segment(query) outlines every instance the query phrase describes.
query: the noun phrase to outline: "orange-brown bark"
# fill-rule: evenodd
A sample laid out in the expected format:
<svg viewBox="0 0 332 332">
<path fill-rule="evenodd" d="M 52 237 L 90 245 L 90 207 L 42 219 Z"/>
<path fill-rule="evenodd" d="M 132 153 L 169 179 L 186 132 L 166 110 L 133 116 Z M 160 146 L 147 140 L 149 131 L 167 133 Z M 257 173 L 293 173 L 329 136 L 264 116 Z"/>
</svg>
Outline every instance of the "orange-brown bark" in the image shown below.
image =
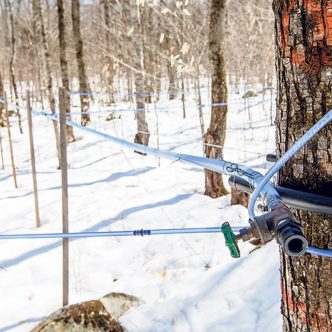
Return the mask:
<svg viewBox="0 0 332 332">
<path fill-rule="evenodd" d="M 283 50 L 283 57 L 290 58 L 292 63 L 301 67 L 304 72 L 310 73 L 316 73 L 320 71 L 322 67 L 332 65 L 332 0 L 324 1 L 323 6 L 321 1 L 311 0 L 306 0 L 303 2 L 303 6 L 298 7 L 298 1 L 292 0 L 284 7 L 282 14 L 282 25 L 281 42 Z M 314 27 L 305 33 L 309 34 L 306 37 L 307 44 L 305 48 L 297 41 L 291 41 L 289 37 L 292 37 L 290 32 L 291 22 L 294 19 L 294 15 L 301 15 L 303 20 L 309 22 Z"/>
</svg>

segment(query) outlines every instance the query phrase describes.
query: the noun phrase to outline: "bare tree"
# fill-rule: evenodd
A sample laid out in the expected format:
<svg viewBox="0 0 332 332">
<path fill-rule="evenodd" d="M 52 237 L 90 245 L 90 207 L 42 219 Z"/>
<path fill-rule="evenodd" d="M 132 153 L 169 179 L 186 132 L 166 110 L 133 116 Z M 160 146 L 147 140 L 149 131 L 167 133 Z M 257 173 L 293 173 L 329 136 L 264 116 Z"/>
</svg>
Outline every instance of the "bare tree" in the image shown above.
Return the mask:
<svg viewBox="0 0 332 332">
<path fill-rule="evenodd" d="M 211 64 L 213 68 L 212 77 L 212 83 L 211 87 L 212 91 L 211 95 L 213 104 L 218 103 L 227 103 L 227 88 L 225 67 L 223 49 L 223 43 L 225 32 L 224 28 L 225 24 L 225 20 L 226 0 L 211 0 L 209 38 L 209 53 Z M 210 125 L 204 137 L 206 146 L 205 149 L 206 156 L 210 158 L 218 158 L 222 157 L 222 148 L 216 146 L 224 146 L 226 131 L 226 127 L 227 105 L 222 105 L 220 106 L 212 106 Z M 215 172 L 209 170 L 205 170 L 205 194 L 214 198 L 224 195 L 228 193 L 224 186 L 222 176 Z"/>
<path fill-rule="evenodd" d="M 320 1 L 310 0 L 303 2 L 280 0 L 273 0 L 275 18 L 276 52 L 277 81 L 278 85 L 277 106 L 277 156 L 281 155 L 296 141 L 320 118 L 332 107 L 331 77 L 332 63 L 330 55 L 332 48 L 332 35 L 331 30 L 326 28 L 326 24 L 331 24 L 331 16 L 332 4 L 327 1 Z M 308 254 L 298 258 L 286 256 L 281 250 L 281 273 L 282 311 L 284 322 L 284 332 L 299 331 L 324 332 L 332 331 L 332 264 L 330 259 Z M 315 136 L 282 170 L 279 175 L 279 182 L 282 186 L 325 195 L 332 196 L 332 126 L 330 125 Z M 332 250 L 332 220 L 330 216 L 311 212 L 296 211 L 297 219 L 301 222 L 306 236 L 310 245 L 320 248 Z"/>
<path fill-rule="evenodd" d="M 16 48 L 16 42 L 15 25 L 13 12 L 12 5 L 10 0 L 5 0 L 5 4 L 9 14 L 10 26 L 10 41 L 11 51 L 10 62 L 9 66 L 10 70 L 11 85 L 13 89 L 14 95 L 15 103 L 18 107 L 18 95 L 16 78 L 15 71 Z M 19 121 L 19 128 L 21 133 L 23 133 L 21 122 L 21 117 L 19 109 L 18 108 L 16 109 Z M 20 6 L 20 2 L 19 0 L 18 7 Z"/>
<path fill-rule="evenodd" d="M 143 144 L 148 146 L 150 135 L 145 117 L 145 107 L 144 84 L 144 55 L 143 50 L 142 29 L 140 7 L 138 3 L 133 11 L 134 36 L 133 41 L 135 52 L 134 62 L 135 72 L 134 76 L 135 78 L 135 83 L 136 91 L 135 95 L 136 99 L 137 115 L 137 132 L 134 139 L 135 143 Z"/>
<path fill-rule="evenodd" d="M 59 48 L 60 60 L 61 74 L 62 84 L 68 94 L 69 90 L 70 91 L 69 87 L 69 83 L 68 66 L 66 52 L 67 47 L 66 38 L 65 26 L 64 9 L 64 4 L 63 0 L 57 0 L 58 14 L 58 19 L 59 41 Z M 73 129 L 71 126 L 67 126 L 67 142 L 74 142 L 75 140 Z M 70 97 L 67 93 L 66 98 L 67 98 L 66 107 L 67 119 L 70 119 Z"/>
<path fill-rule="evenodd" d="M 111 28 L 112 30 L 111 19 L 110 0 L 101 0 L 101 4 L 103 5 L 104 18 L 105 30 L 105 46 L 107 54 L 105 58 L 106 62 L 105 65 L 106 67 L 104 71 L 105 72 L 107 88 L 110 94 L 110 96 L 109 101 L 114 102 L 113 92 L 114 92 L 113 84 L 114 70 L 114 63 L 111 57 L 110 58 L 111 50 Z"/>
<path fill-rule="evenodd" d="M 89 111 L 90 101 L 90 90 L 89 86 L 85 67 L 84 58 L 83 40 L 81 35 L 80 22 L 80 0 L 71 0 L 71 11 L 73 31 L 73 37 L 75 46 L 76 56 L 79 78 L 79 91 L 84 94 L 80 94 L 81 108 L 81 125 L 86 126 L 90 121 L 90 115 L 86 113 Z"/>
<path fill-rule="evenodd" d="M 51 70 L 50 63 L 50 54 L 48 49 L 46 29 L 45 28 L 42 9 L 40 0 L 33 0 L 33 10 L 35 29 L 37 36 L 38 41 L 39 39 L 43 50 L 44 59 L 44 70 L 46 75 L 47 85 L 48 99 L 50 108 L 52 113 L 55 114 L 56 112 L 56 107 L 54 95 L 53 90 L 53 83 Z M 53 120 L 53 125 L 56 141 L 56 145 L 58 156 L 60 162 L 60 142 L 58 122 Z"/>
<path fill-rule="evenodd" d="M 5 114 L 4 105 L 1 101 L 0 103 L 0 127 L 5 127 Z M 0 70 L 0 96 L 3 100 L 4 98 L 4 88 L 2 74 Z"/>
</svg>

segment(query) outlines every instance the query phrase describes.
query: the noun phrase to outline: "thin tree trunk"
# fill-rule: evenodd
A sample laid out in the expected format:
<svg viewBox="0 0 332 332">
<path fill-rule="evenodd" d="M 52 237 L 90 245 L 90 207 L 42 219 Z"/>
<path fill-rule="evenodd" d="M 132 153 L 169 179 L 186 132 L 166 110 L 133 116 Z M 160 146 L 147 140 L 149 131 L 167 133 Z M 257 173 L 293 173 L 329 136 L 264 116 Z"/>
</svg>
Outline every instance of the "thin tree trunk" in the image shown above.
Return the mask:
<svg viewBox="0 0 332 332">
<path fill-rule="evenodd" d="M 183 119 L 187 118 L 186 117 L 185 100 L 185 87 L 183 71 L 182 69 L 181 71 L 180 77 L 181 81 L 181 97 L 183 113 Z M 180 30 L 181 38 L 180 36 L 181 43 L 181 47 L 183 46 L 184 40 L 184 17 L 183 13 L 184 7 L 184 1 L 182 1 L 181 6 L 181 13 L 180 19 L 181 21 L 180 26 Z M 185 54 L 182 54 L 183 59 L 183 63 L 185 63 Z"/>
<path fill-rule="evenodd" d="M 133 101 L 133 86 L 132 75 L 132 71 L 129 69 L 126 70 L 127 86 L 127 95 L 124 100 L 128 101 L 132 103 Z"/>
<path fill-rule="evenodd" d="M 225 15 L 225 9 L 226 0 L 211 0 L 209 35 L 209 55 L 211 64 L 213 68 L 212 79 L 212 83 L 211 87 L 212 91 L 211 99 L 212 103 L 227 103 L 227 88 L 223 50 Z M 223 147 L 225 142 L 226 128 L 227 106 L 212 106 L 210 125 L 204 137 L 206 144 L 211 144 Z M 224 186 L 222 176 L 219 174 L 205 169 L 205 194 L 213 198 L 219 197 L 228 193 Z M 206 156 L 210 158 L 222 158 L 222 148 L 206 145 L 205 150 Z"/>
<path fill-rule="evenodd" d="M 144 90 L 144 57 L 143 48 L 142 31 L 140 13 L 140 8 L 137 3 L 135 10 L 135 16 L 133 20 L 135 28 L 135 36 L 133 40 L 134 44 L 135 54 L 135 71 L 134 78 L 135 76 L 136 97 L 137 119 L 137 132 L 135 136 L 134 142 L 139 144 L 148 145 L 150 135 L 145 117 L 145 98 L 143 94 Z"/>
<path fill-rule="evenodd" d="M 198 106 L 199 114 L 199 119 L 201 131 L 203 146 L 203 154 L 205 149 L 204 141 L 204 137 L 205 129 L 204 122 L 203 111 L 201 95 L 200 82 L 200 77 L 199 68 L 197 65 L 196 70 L 196 79 L 194 80 L 195 88 L 197 95 Z"/>
<path fill-rule="evenodd" d="M 71 10 L 73 30 L 73 36 L 75 47 L 79 78 L 79 91 L 89 95 L 90 90 L 87 78 L 86 70 L 85 66 L 84 57 L 83 40 L 81 35 L 80 20 L 80 0 L 71 0 Z M 86 95 L 80 95 L 81 109 L 81 125 L 86 126 L 90 121 L 90 115 L 86 113 L 89 111 L 90 103 L 90 96 Z"/>
<path fill-rule="evenodd" d="M 154 57 L 154 61 L 155 75 L 157 78 L 154 83 L 154 87 L 155 97 L 154 102 L 159 101 L 161 92 L 162 71 L 162 63 L 159 57 L 157 52 L 155 52 Z"/>
<path fill-rule="evenodd" d="M 18 95 L 16 78 L 15 73 L 15 69 L 16 47 L 15 26 L 13 12 L 10 0 L 5 0 L 5 3 L 9 14 L 10 26 L 10 44 L 11 48 L 10 61 L 9 70 L 10 68 L 11 86 L 12 86 L 15 100 L 15 103 L 18 107 Z M 21 115 L 19 110 L 17 107 L 16 111 L 18 116 L 19 128 L 20 132 L 23 133 L 21 121 Z"/>
<path fill-rule="evenodd" d="M 0 104 L 0 127 L 5 127 L 6 125 L 6 117 L 4 105 L 1 101 Z M 0 96 L 3 100 L 4 98 L 4 88 L 2 74 L 0 71 Z"/>
<path fill-rule="evenodd" d="M 131 35 L 126 35 L 125 37 L 124 35 L 124 40 L 122 41 L 122 45 L 126 46 L 126 54 L 122 54 L 124 61 L 130 64 L 131 65 L 133 65 L 132 62 L 134 58 L 132 50 L 133 41 Z M 132 70 L 128 67 L 123 67 L 123 69 L 125 73 L 127 81 L 127 95 L 124 96 L 124 100 L 127 101 L 133 102 L 133 79 Z M 123 1 L 122 3 L 121 1 L 122 15 L 122 21 L 125 22 L 126 26 L 132 26 L 131 7 L 131 3 L 129 2 Z"/>
<path fill-rule="evenodd" d="M 142 10 L 143 15 L 141 19 L 142 25 L 142 35 L 143 45 L 144 67 L 145 72 L 144 83 L 144 89 L 145 103 L 149 104 L 153 103 L 152 102 L 153 83 L 151 78 L 153 75 L 153 69 L 154 71 L 153 64 L 154 66 L 153 59 L 153 51 L 147 47 L 146 47 L 153 38 L 152 18 L 153 16 L 152 7 L 145 8 L 145 6 Z"/>
<path fill-rule="evenodd" d="M 34 74 L 36 77 L 36 83 L 34 88 L 35 92 L 35 99 L 37 102 L 41 102 L 43 109 L 42 96 L 42 82 L 41 67 L 40 62 L 39 47 L 36 35 L 36 31 L 35 31 L 34 32 L 35 36 L 34 45 L 34 55 L 35 59 L 34 63 L 35 67 Z M 34 31 L 35 29 L 35 27 L 34 26 Z"/>
<path fill-rule="evenodd" d="M 107 83 L 107 90 L 109 91 L 110 95 L 110 103 L 114 103 L 114 95 L 113 97 L 114 89 L 113 85 L 114 75 L 114 64 L 112 58 L 110 57 L 111 49 L 111 43 L 110 32 L 112 28 L 111 22 L 110 9 L 110 0 L 101 0 L 103 7 L 104 14 L 105 32 L 105 46 L 107 54 L 105 58 L 106 64 L 105 64 L 107 69 L 105 72 L 106 79 Z"/>
<path fill-rule="evenodd" d="M 249 203 L 249 196 L 247 193 L 243 192 L 240 191 L 235 188 L 231 188 L 231 205 L 241 205 L 247 208 Z"/>
<path fill-rule="evenodd" d="M 46 75 L 47 83 L 47 88 L 49 105 L 52 113 L 55 114 L 56 112 L 56 107 L 55 100 L 53 92 L 53 84 L 50 63 L 50 54 L 48 50 L 47 40 L 47 36 L 44 23 L 42 9 L 40 0 L 33 0 L 33 4 L 34 22 L 36 26 L 36 32 L 38 37 L 41 37 L 41 42 L 43 50 L 44 60 L 44 70 Z M 59 163 L 60 165 L 60 140 L 58 122 L 53 120 L 53 126 L 56 142 L 56 146 Z"/>
<path fill-rule="evenodd" d="M 280 0 L 274 0 L 273 4 L 275 16 L 276 60 L 278 89 L 277 102 L 277 156 L 279 157 L 332 107 L 332 79 L 331 75 L 332 61 L 330 56 L 332 49 L 332 1 L 321 1 L 309 0 L 305 2 Z M 281 272 L 282 312 L 284 323 L 284 331 L 290 332 L 295 331 L 328 332 L 332 331 L 332 260 L 309 254 L 296 258 L 287 257 L 281 250 Z M 295 157 L 284 166 L 279 175 L 279 182 L 282 186 L 325 195 L 332 197 L 332 124 L 318 133 Z M 319 248 L 332 250 L 332 216 L 308 212 L 295 211 L 297 219 L 302 225 L 309 244 Z"/>
<path fill-rule="evenodd" d="M 186 117 L 185 100 L 184 90 L 185 88 L 183 72 L 181 72 L 181 102 L 182 100 L 183 119 L 187 118 Z"/>
<path fill-rule="evenodd" d="M 58 18 L 59 40 L 59 45 L 60 61 L 61 73 L 62 85 L 68 93 L 70 91 L 69 86 L 68 65 L 66 55 L 66 50 L 67 46 L 66 41 L 65 22 L 64 15 L 64 4 L 63 0 L 57 0 L 58 12 Z M 74 132 L 72 126 L 66 126 L 66 138 L 68 143 L 75 141 Z M 70 113 L 70 96 L 66 94 L 67 101 L 66 102 L 66 108 L 67 120 L 71 120 Z"/>
<path fill-rule="evenodd" d="M 176 74 L 175 67 L 172 61 L 172 55 L 173 50 L 171 37 L 169 36 L 169 32 L 167 29 L 165 37 L 165 43 L 167 58 L 167 70 L 169 86 L 168 88 L 169 96 L 169 100 L 173 100 L 176 99 L 176 94 L 177 90 L 176 85 Z"/>
</svg>

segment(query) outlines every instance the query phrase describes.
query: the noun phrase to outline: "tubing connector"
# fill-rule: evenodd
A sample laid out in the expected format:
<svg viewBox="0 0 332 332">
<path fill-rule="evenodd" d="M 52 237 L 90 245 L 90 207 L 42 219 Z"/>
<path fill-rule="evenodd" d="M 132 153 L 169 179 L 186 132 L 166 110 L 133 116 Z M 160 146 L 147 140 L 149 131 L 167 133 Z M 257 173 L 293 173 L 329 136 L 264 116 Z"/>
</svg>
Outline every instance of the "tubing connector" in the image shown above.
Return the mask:
<svg viewBox="0 0 332 332">
<path fill-rule="evenodd" d="M 277 225 L 276 236 L 276 241 L 280 244 L 287 255 L 291 256 L 295 256 L 295 257 L 303 255 L 306 251 L 308 247 L 308 243 L 306 239 L 303 234 L 303 230 L 301 226 L 297 223 L 295 223 L 289 220 L 284 220 Z"/>
<path fill-rule="evenodd" d="M 260 241 L 261 244 L 265 244 L 275 238 L 287 255 L 295 257 L 303 255 L 306 251 L 308 247 L 308 242 L 304 236 L 302 227 L 297 222 L 291 211 L 283 204 L 277 206 L 270 212 L 260 216 L 255 217 L 254 220 L 249 220 L 250 228 L 241 229 L 238 236 L 244 241 L 247 241 L 253 238 Z"/>
</svg>

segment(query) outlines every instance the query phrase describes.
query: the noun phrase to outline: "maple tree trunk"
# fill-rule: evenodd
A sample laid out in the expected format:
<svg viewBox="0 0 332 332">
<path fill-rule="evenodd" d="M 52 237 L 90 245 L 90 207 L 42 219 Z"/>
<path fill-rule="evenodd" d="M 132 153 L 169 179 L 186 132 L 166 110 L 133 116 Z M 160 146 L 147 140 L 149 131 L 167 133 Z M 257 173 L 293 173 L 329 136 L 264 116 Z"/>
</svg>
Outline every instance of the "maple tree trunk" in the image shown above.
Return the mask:
<svg viewBox="0 0 332 332">
<path fill-rule="evenodd" d="M 276 59 L 278 91 L 277 100 L 277 156 L 279 157 L 332 107 L 332 75 L 332 1 L 321 1 L 311 0 L 303 1 L 273 0 L 273 7 L 275 15 Z M 282 312 L 285 332 L 297 331 L 332 332 L 332 260 L 309 254 L 297 258 L 286 256 L 281 250 L 281 272 Z M 279 184 L 286 187 L 332 196 L 332 126 L 328 125 L 315 136 L 281 171 L 279 175 Z M 319 248 L 332 250 L 332 220 L 331 216 L 309 212 L 295 211 L 295 215 L 302 225 L 309 244 Z"/>
<path fill-rule="evenodd" d="M 140 5 L 137 3 L 134 13 L 133 21 L 135 25 L 135 29 L 134 32 L 135 34 L 133 42 L 135 51 L 135 58 L 134 62 L 135 70 L 134 78 L 135 76 L 136 99 L 137 115 L 136 113 L 137 125 L 137 132 L 135 136 L 134 141 L 136 143 L 142 144 L 147 146 L 149 144 L 149 140 L 150 134 L 148 129 L 148 125 L 145 118 L 145 108 L 144 85 L 144 62 L 143 41 L 141 19 L 141 14 Z"/>
<path fill-rule="evenodd" d="M 241 205 L 247 208 L 249 203 L 249 194 L 246 193 L 236 189 L 237 188 L 231 188 L 231 205 Z"/>
<path fill-rule="evenodd" d="M 227 89 L 225 67 L 223 49 L 224 36 L 225 32 L 224 28 L 225 22 L 226 0 L 211 0 L 209 36 L 209 51 L 210 61 L 213 68 L 211 89 L 212 91 L 211 95 L 212 103 L 227 103 Z M 224 146 L 226 131 L 227 105 L 222 106 L 212 106 L 211 115 L 210 126 L 204 136 L 205 143 L 210 145 L 205 145 L 205 153 L 207 157 L 216 159 L 222 157 L 222 147 Z M 215 172 L 205 169 L 205 194 L 213 198 L 228 194 L 223 182 L 222 176 Z"/>
<path fill-rule="evenodd" d="M 110 94 L 109 101 L 110 103 L 114 103 L 114 94 L 113 96 L 114 90 L 113 84 L 114 76 L 114 63 L 111 57 L 110 58 L 111 50 L 111 32 L 112 26 L 110 10 L 110 5 L 114 5 L 109 1 L 111 0 L 102 0 L 101 3 L 103 5 L 104 17 L 104 23 L 106 28 L 105 31 L 105 41 L 106 45 L 105 46 L 107 54 L 105 58 L 106 62 L 106 67 L 105 74 L 107 85 L 107 90 L 108 90 Z"/>
<path fill-rule="evenodd" d="M 63 0 L 57 0 L 58 14 L 58 18 L 59 40 L 59 46 L 60 62 L 61 74 L 62 84 L 66 91 L 70 91 L 69 87 L 69 83 L 68 66 L 66 52 L 67 47 L 66 38 L 65 24 L 64 11 L 64 4 Z M 75 140 L 74 134 L 73 127 L 69 126 L 66 126 L 66 135 L 68 143 L 70 142 L 74 142 Z M 67 120 L 71 119 L 70 114 L 70 96 L 66 95 L 67 100 L 66 105 Z"/>
<path fill-rule="evenodd" d="M 173 41 L 170 34 L 169 30 L 166 30 L 165 39 L 165 45 L 167 57 L 167 70 L 169 86 L 168 89 L 169 96 L 169 100 L 173 100 L 176 99 L 177 92 L 176 83 L 176 69 L 172 60 L 174 46 L 173 45 Z"/>
<path fill-rule="evenodd" d="M 79 89 L 81 93 L 89 94 L 90 90 L 87 77 L 84 59 L 83 39 L 82 38 L 80 24 L 80 0 L 72 0 L 71 5 L 71 9 L 73 32 L 73 37 L 75 46 L 76 56 L 79 78 Z M 81 111 L 81 125 L 86 126 L 90 121 L 90 115 L 86 113 L 89 111 L 90 103 L 90 95 L 80 95 Z"/>
<path fill-rule="evenodd" d="M 40 0 L 33 0 L 32 4 L 33 6 L 33 12 L 34 18 L 35 30 L 37 41 L 40 39 L 42 46 L 44 58 L 44 70 L 46 75 L 47 83 L 47 88 L 49 105 L 52 113 L 55 114 L 56 112 L 56 107 L 55 98 L 53 92 L 53 83 L 50 62 L 50 53 L 48 48 L 47 39 L 47 35 L 44 23 L 42 8 Z M 56 142 L 56 146 L 59 163 L 60 165 L 60 144 L 59 127 L 57 121 L 53 121 L 53 128 L 55 136 Z"/>
<path fill-rule="evenodd" d="M 11 84 L 14 94 L 15 103 L 18 108 L 19 105 L 18 100 L 18 92 L 16 78 L 15 70 L 16 50 L 16 42 L 15 25 L 13 11 L 11 1 L 7 0 L 6 0 L 5 5 L 7 9 L 9 14 L 10 28 L 10 62 L 9 60 L 10 78 Z M 21 115 L 19 109 L 17 108 L 16 110 L 18 117 L 18 122 L 21 135 L 23 133 L 21 121 Z"/>
</svg>

